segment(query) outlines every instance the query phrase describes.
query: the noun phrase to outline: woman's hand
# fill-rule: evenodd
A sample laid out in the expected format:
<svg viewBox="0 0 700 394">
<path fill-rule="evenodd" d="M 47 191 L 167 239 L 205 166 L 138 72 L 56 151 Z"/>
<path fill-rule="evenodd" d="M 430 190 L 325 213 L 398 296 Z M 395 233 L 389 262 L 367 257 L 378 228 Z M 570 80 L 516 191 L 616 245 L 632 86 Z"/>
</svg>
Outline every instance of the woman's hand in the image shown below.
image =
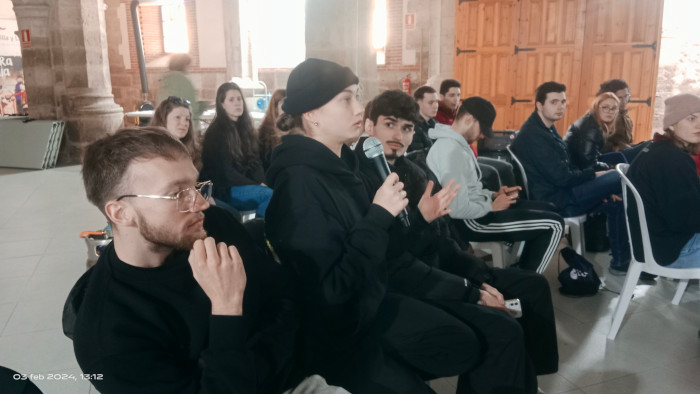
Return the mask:
<svg viewBox="0 0 700 394">
<path fill-rule="evenodd" d="M 399 176 L 395 173 L 391 173 L 386 179 L 382 185 L 377 191 L 373 199 L 373 203 L 387 210 L 392 216 L 396 217 L 408 204 L 407 193 L 403 190 L 404 184 L 399 181 Z"/>
<path fill-rule="evenodd" d="M 454 186 L 454 180 L 450 180 L 446 186 L 436 194 L 431 196 L 432 190 L 434 185 L 433 181 L 429 181 L 425 191 L 418 204 L 418 208 L 425 221 L 429 223 L 442 216 L 449 214 L 451 211 L 448 207 L 457 196 L 457 192 L 461 185 Z"/>
</svg>

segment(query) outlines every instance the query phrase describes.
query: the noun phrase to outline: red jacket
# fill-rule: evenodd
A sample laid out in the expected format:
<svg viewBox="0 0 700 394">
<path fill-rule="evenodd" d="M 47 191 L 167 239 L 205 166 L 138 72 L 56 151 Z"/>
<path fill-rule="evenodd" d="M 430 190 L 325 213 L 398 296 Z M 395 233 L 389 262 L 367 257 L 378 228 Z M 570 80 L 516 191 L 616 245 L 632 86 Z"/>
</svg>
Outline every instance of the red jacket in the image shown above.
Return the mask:
<svg viewBox="0 0 700 394">
<path fill-rule="evenodd" d="M 448 107 L 440 100 L 438 110 L 435 119 L 437 122 L 448 125 L 452 125 L 455 119 L 456 111 Z"/>
</svg>

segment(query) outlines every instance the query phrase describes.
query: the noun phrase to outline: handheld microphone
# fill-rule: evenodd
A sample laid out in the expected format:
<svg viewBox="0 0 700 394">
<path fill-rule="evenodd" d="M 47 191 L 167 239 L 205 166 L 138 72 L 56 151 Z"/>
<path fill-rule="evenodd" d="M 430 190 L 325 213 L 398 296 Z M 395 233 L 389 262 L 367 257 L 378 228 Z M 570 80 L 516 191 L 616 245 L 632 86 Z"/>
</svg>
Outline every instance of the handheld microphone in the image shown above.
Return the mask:
<svg viewBox="0 0 700 394">
<path fill-rule="evenodd" d="M 375 168 L 382 181 L 383 181 L 389 176 L 391 172 L 385 157 L 382 144 L 376 137 L 368 137 L 363 144 L 363 151 L 365 155 L 375 166 Z M 408 219 L 408 215 L 406 209 L 398 214 L 398 217 L 404 227 L 409 227 L 410 223 Z"/>
</svg>

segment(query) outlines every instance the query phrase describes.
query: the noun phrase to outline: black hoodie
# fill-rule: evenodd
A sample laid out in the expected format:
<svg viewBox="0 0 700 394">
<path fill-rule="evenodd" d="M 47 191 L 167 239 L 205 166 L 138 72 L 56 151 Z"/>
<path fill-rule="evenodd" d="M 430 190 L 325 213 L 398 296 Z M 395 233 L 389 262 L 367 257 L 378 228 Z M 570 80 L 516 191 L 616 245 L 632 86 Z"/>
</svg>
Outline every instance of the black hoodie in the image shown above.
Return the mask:
<svg viewBox="0 0 700 394">
<path fill-rule="evenodd" d="M 389 236 L 387 231 L 395 218 L 383 208 L 371 203 L 371 196 L 360 177 L 356 158 L 349 148 L 343 146 L 340 158 L 317 140 L 300 135 L 282 136 L 282 144 L 274 149 L 266 183 L 275 190 L 267 210 L 265 228 L 267 238 L 284 264 L 292 265 L 305 292 L 303 325 L 306 365 L 312 369 L 329 368 L 328 361 L 341 358 L 340 354 L 352 350 L 366 335 L 386 292 L 387 268 L 385 257 Z"/>
</svg>

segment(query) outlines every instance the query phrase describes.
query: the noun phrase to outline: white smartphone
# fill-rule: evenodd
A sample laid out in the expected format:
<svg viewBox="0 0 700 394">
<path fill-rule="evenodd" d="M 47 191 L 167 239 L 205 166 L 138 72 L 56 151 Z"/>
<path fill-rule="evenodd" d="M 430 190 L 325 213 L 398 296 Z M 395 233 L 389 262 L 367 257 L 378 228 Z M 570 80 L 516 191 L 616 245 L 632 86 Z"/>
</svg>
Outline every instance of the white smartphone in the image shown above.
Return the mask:
<svg viewBox="0 0 700 394">
<path fill-rule="evenodd" d="M 504 300 L 505 306 L 508 311 L 514 318 L 518 318 L 522 317 L 522 309 L 521 304 L 519 299 L 512 299 L 508 300 Z"/>
</svg>

